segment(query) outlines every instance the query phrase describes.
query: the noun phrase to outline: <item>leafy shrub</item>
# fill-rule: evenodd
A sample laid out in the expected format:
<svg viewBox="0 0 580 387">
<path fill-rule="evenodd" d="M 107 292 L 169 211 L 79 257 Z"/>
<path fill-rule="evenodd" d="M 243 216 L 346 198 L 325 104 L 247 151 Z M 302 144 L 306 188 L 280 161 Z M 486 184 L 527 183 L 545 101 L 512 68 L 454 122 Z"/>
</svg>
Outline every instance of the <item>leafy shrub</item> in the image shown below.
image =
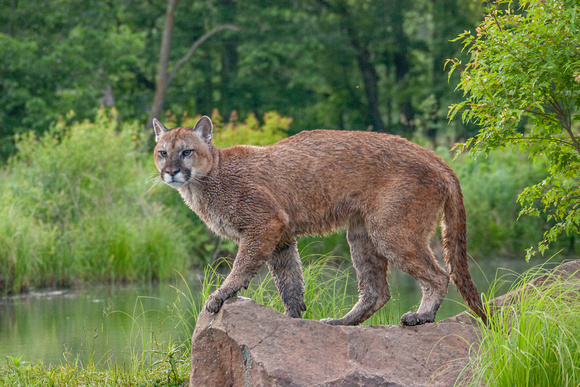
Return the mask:
<svg viewBox="0 0 580 387">
<path fill-rule="evenodd" d="M 455 40 L 461 40 L 471 57 L 465 65 L 457 59 L 451 60 L 450 76 L 456 69 L 461 72 L 458 87 L 464 91 L 463 101 L 450 107 L 449 115 L 452 119 L 459 112 L 464 122 L 474 123 L 481 127 L 477 136 L 460 145 L 474 156 L 487 155 L 491 150 L 515 146 L 532 160 L 539 160 L 547 166 L 548 175 L 540 181 L 534 181 L 519 195 L 518 200 L 523 206 L 522 214 L 538 216 L 545 213 L 551 224 L 535 247 L 528 247 L 526 256 L 527 260 L 538 251 L 542 254 L 563 235 L 578 234 L 580 230 L 580 192 L 579 188 L 580 170 L 579 120 L 578 109 L 580 102 L 580 57 L 578 49 L 578 37 L 580 4 L 575 0 L 524 0 L 517 2 L 510 0 L 502 0 L 488 3 L 487 15 L 476 29 L 475 36 L 468 30 Z"/>
<path fill-rule="evenodd" d="M 146 169 L 143 163 L 146 159 L 139 149 L 143 142 L 135 124 L 122 126 L 114 119 L 115 111 L 108 115 L 103 109 L 94 123 L 86 121 L 68 126 L 62 120 L 40 137 L 30 134 L 21 135 L 17 140 L 18 154 L 10 160 L 6 169 L 2 171 L 0 214 L 4 215 L 0 224 L 0 237 L 4 243 L 0 249 L 0 265 L 2 269 L 2 292 L 24 291 L 29 286 L 66 286 L 82 280 L 119 281 L 142 279 L 151 280 L 172 278 L 174 270 L 186 270 L 193 241 L 187 234 L 190 225 L 176 222 L 168 214 L 169 210 L 164 206 L 150 200 Z"/>
</svg>

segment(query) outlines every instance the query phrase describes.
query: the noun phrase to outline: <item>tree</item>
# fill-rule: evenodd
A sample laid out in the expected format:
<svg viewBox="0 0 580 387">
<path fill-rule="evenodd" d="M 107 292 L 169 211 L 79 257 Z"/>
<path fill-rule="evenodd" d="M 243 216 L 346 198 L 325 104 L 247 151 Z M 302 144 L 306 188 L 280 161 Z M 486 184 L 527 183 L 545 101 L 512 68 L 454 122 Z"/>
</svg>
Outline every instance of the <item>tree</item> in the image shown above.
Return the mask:
<svg viewBox="0 0 580 387">
<path fill-rule="evenodd" d="M 167 7 L 160 51 L 157 78 L 157 84 L 153 102 L 147 122 L 147 128 L 151 130 L 153 118 L 159 117 L 163 109 L 163 105 L 168 86 L 181 68 L 192 56 L 199 47 L 199 46 L 213 35 L 219 32 L 227 29 L 237 31 L 238 27 L 227 24 L 219 25 L 203 35 L 195 41 L 185 55 L 176 63 L 171 72 L 168 71 L 170 51 L 173 31 L 174 26 L 175 12 L 178 0 L 169 0 Z"/>
<path fill-rule="evenodd" d="M 70 110 L 74 110 L 76 119 L 94 119 L 100 104 L 114 105 L 123 121 L 136 120 L 145 122 L 150 114 L 169 110 L 177 117 L 206 113 L 217 107 L 227 118 L 234 109 L 243 117 L 253 112 L 258 118 L 271 109 L 295 118 L 291 131 L 323 127 L 339 129 L 372 128 L 412 136 L 416 130 L 451 130 L 443 123 L 445 115 L 439 108 L 456 100 L 449 88 L 442 71 L 444 58 L 455 56 L 448 39 L 474 24 L 474 16 L 481 13 L 472 5 L 480 0 L 410 0 L 403 9 L 397 1 L 361 0 L 280 0 L 275 2 L 223 0 L 194 1 L 160 0 L 136 1 L 54 0 L 48 9 L 43 2 L 0 0 L 0 40 L 0 117 L 0 160 L 15 152 L 14 135 L 27 131 L 45 131 Z M 234 24 L 241 29 L 235 32 L 213 28 Z M 463 134 L 459 123 L 454 132 Z"/>
<path fill-rule="evenodd" d="M 338 1 L 335 3 L 325 0 L 316 0 L 319 4 L 333 14 L 338 20 L 338 24 L 346 32 L 347 38 L 353 50 L 363 82 L 365 94 L 368 106 L 368 116 L 374 130 L 384 132 L 385 126 L 379 110 L 379 104 L 378 85 L 379 77 L 371 58 L 369 35 L 361 33 L 360 28 L 358 28 L 356 20 L 362 20 L 353 16 L 351 11 L 357 7 L 349 6 L 348 2 Z M 365 4 L 364 8 L 368 13 L 369 4 Z"/>
<path fill-rule="evenodd" d="M 471 56 L 465 67 L 458 59 L 452 60 L 450 74 L 457 70 L 462 73 L 458 87 L 464 92 L 464 100 L 450 107 L 449 115 L 451 119 L 460 112 L 464 122 L 473 122 L 482 127 L 477 135 L 459 146 L 463 150 L 468 149 L 476 157 L 498 148 L 517 147 L 535 161 L 544 159 L 549 169 L 549 176 L 537 184 L 527 188 L 517 197 L 523 208 L 520 214 L 538 215 L 544 211 L 552 227 L 544 233 L 543 240 L 538 243 L 537 250 L 543 254 L 561 233 L 578 233 L 580 222 L 580 147 L 579 143 L 580 67 L 580 5 L 577 0 L 520 0 L 519 4 L 506 0 L 495 3 L 488 2 L 487 16 L 476 29 L 476 34 L 467 31 L 459 36 Z M 536 248 L 527 249 L 526 260 L 536 253 Z"/>
<path fill-rule="evenodd" d="M 151 60 L 141 54 L 147 53 L 142 21 L 134 22 L 133 18 L 154 19 L 158 11 L 155 6 L 145 2 L 124 1 L 112 2 L 68 0 L 55 0 L 49 8 L 43 2 L 9 1 L 4 0 L 0 6 L 9 12 L 0 12 L 0 81 L 0 160 L 14 152 L 14 134 L 32 130 L 42 132 L 70 110 L 75 110 L 77 119 L 94 117 L 98 110 L 100 98 L 105 94 L 115 100 L 117 107 L 123 118 L 134 118 L 139 108 L 134 101 L 140 99 L 144 90 L 149 96 L 151 91 L 139 81 L 143 74 L 148 74 Z"/>
</svg>

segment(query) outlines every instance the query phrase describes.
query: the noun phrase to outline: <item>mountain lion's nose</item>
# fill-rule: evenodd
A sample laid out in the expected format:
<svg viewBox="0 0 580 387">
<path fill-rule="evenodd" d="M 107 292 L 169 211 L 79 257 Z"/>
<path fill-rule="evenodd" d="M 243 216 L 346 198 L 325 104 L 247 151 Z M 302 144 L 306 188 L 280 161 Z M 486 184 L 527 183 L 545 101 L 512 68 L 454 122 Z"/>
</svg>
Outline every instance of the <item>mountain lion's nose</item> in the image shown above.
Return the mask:
<svg viewBox="0 0 580 387">
<path fill-rule="evenodd" d="M 180 170 L 179 168 L 169 168 L 171 169 L 166 169 L 166 173 L 167 173 L 171 176 L 175 176 Z"/>
</svg>

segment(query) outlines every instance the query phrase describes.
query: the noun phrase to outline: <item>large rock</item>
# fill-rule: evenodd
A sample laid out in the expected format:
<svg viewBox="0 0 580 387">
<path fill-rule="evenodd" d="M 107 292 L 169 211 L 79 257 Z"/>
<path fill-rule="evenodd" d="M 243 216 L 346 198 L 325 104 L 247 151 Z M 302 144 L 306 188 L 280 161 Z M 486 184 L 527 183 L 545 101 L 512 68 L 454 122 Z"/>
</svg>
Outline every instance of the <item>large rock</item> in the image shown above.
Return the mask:
<svg viewBox="0 0 580 387">
<path fill-rule="evenodd" d="M 219 313 L 213 316 L 204 311 L 200 314 L 192 340 L 190 386 L 408 386 L 452 386 L 466 362 L 470 350 L 477 342 L 477 331 L 465 313 L 438 323 L 413 327 L 393 326 L 374 326 L 338 327 L 311 320 L 291 319 L 272 309 L 260 305 L 249 299 L 233 298 L 226 302 Z M 580 278 L 580 261 L 572 261 L 561 265 L 552 271 L 554 275 L 540 276 L 526 285 L 540 287 L 558 278 Z M 495 309 L 513 302 L 522 292 L 516 291 L 490 301 Z M 576 293 L 580 290 L 578 281 L 572 281 L 569 290 Z"/>
<path fill-rule="evenodd" d="M 200 314 L 192 341 L 190 386 L 401 386 L 452 385 L 463 366 L 471 345 L 477 338 L 475 330 L 472 326 L 455 323 L 428 324 L 415 327 L 383 326 L 338 327 L 311 320 L 291 319 L 270 308 L 262 306 L 249 299 L 235 298 L 226 302 L 219 313 L 213 316 L 204 311 Z"/>
</svg>

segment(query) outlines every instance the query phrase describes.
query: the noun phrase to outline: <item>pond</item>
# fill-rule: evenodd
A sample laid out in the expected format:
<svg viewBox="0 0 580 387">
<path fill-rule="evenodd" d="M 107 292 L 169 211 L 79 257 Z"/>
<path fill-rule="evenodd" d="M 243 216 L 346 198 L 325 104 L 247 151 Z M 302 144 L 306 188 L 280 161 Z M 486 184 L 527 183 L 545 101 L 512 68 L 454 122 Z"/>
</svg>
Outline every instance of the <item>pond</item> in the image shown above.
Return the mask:
<svg viewBox="0 0 580 387">
<path fill-rule="evenodd" d="M 183 314 L 192 304 L 183 294 L 189 294 L 188 287 L 196 298 L 200 291 L 200 280 L 193 277 L 185 282 L 181 278 L 172 283 L 132 286 L 99 286 L 76 290 L 34 292 L 27 295 L 0 299 L 0 356 L 22 357 L 22 361 L 33 362 L 41 361 L 45 364 L 63 364 L 67 360 L 86 362 L 91 359 L 97 364 L 109 359 L 117 362 L 129 359 L 131 355 L 140 356 L 154 348 L 156 342 L 165 343 L 170 340 L 174 343 L 183 342 L 190 333 L 175 313 L 177 306 Z M 408 310 L 417 306 L 420 300 L 420 289 L 411 277 L 394 270 L 389 276 L 392 296 L 389 307 L 396 317 Z M 490 282 L 495 277 L 498 266 L 509 270 L 500 270 L 500 275 L 512 271 L 520 273 L 539 263 L 526 263 L 523 259 L 507 261 L 480 261 L 479 266 L 471 265 L 471 273 L 480 292 L 487 291 Z M 463 303 L 454 286 L 450 286 L 448 295 L 437 316 L 438 320 L 452 316 L 464 310 Z M 506 280 L 511 281 L 516 277 L 510 276 Z"/>
<path fill-rule="evenodd" d="M 36 363 L 39 359 L 45 364 L 63 364 L 68 360 L 78 360 L 85 363 L 90 359 L 98 363 L 110 358 L 114 361 L 128 360 L 132 355 L 141 356 L 144 348 L 149 350 L 153 341 L 165 343 L 171 338 L 177 343 L 185 336 L 180 320 L 175 315 L 174 304 L 185 310 L 188 306 L 186 300 L 178 295 L 175 284 L 163 283 L 159 284 L 120 286 L 98 286 L 77 290 L 66 290 L 42 292 L 34 292 L 21 296 L 0 299 L 0 356 L 22 357 L 23 361 Z M 193 280 L 192 292 L 198 293 Z M 181 283 L 177 289 L 187 287 Z"/>
</svg>

